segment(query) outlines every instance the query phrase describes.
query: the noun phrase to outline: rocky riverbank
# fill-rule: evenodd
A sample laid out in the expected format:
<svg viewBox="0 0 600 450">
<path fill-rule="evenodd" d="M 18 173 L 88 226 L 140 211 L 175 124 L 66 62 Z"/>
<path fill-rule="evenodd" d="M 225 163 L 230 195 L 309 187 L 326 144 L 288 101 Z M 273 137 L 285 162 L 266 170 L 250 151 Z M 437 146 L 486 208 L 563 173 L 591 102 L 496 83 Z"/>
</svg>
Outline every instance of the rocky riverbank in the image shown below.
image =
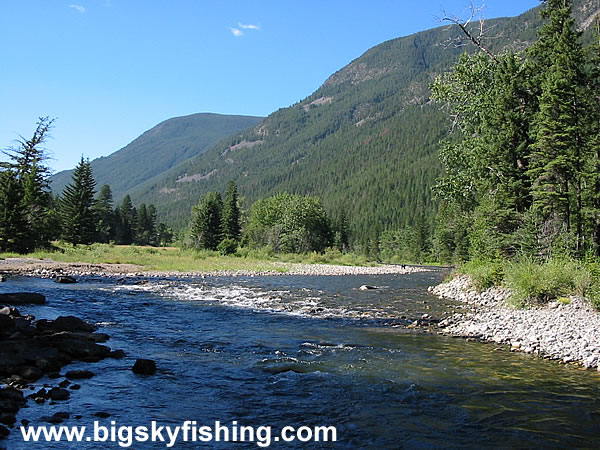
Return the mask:
<svg viewBox="0 0 600 450">
<path fill-rule="evenodd" d="M 405 274 L 429 270 L 421 266 L 396 265 L 354 266 L 349 266 L 322 264 L 307 264 L 275 262 L 273 270 L 261 271 L 244 270 L 240 271 L 219 271 L 177 272 L 149 271 L 140 266 L 129 264 L 95 264 L 58 262 L 46 259 L 42 260 L 30 258 L 7 258 L 0 261 L 0 275 L 9 275 L 32 276 L 48 278 L 64 275 L 77 277 L 88 276 L 115 277 L 123 278 L 130 277 L 150 277 L 154 278 L 175 277 L 237 276 L 248 276 L 297 275 L 336 276 L 349 275 L 368 275 Z"/>
<path fill-rule="evenodd" d="M 431 293 L 441 297 L 451 298 L 466 303 L 468 307 L 465 312 L 458 312 L 440 322 L 439 326 L 443 333 L 456 336 L 480 339 L 510 346 L 511 350 L 526 352 L 562 362 L 579 364 L 587 368 L 600 370 L 600 314 L 584 299 L 573 297 L 568 304 L 556 301 L 528 309 L 517 309 L 508 305 L 507 300 L 510 296 L 510 290 L 502 288 L 492 288 L 479 293 L 473 288 L 469 277 L 462 275 L 454 278 L 448 282 L 428 289 Z"/>
<path fill-rule="evenodd" d="M 93 372 L 86 370 L 70 371 L 63 375 L 59 372 L 64 366 L 74 361 L 97 362 L 107 357 L 120 358 L 125 354 L 119 350 L 114 351 L 102 344 L 109 339 L 108 335 L 96 332 L 95 326 L 73 316 L 61 316 L 54 320 L 35 320 L 34 316 L 22 314 L 12 304 L 26 304 L 32 297 L 39 303 L 40 294 L 22 293 L 0 295 L 0 439 L 5 438 L 16 423 L 16 416 L 20 409 L 27 406 L 28 399 L 37 403 L 54 402 L 67 400 L 73 391 L 78 389 L 79 385 L 71 381 L 93 377 Z M 68 412 L 44 419 L 50 423 L 59 423 L 69 416 Z M 36 382 L 44 377 L 48 378 L 42 388 L 36 387 Z M 24 418 L 20 424 L 27 425 L 28 421 Z"/>
</svg>

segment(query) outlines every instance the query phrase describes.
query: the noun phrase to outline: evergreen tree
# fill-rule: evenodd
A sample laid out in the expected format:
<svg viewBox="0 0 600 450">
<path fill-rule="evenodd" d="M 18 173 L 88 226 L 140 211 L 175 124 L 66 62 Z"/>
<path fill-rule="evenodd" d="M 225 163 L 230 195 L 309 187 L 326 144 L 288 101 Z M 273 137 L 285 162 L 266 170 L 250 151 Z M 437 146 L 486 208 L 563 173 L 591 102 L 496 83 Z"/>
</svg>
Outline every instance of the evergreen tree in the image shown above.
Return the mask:
<svg viewBox="0 0 600 450">
<path fill-rule="evenodd" d="M 72 179 L 72 183 L 66 186 L 63 192 L 61 201 L 60 210 L 62 222 L 62 230 L 63 238 L 67 241 L 74 244 L 89 243 L 93 241 L 96 230 L 96 218 L 94 210 L 95 180 L 94 180 L 90 163 L 82 157 L 80 161 L 73 171 Z"/>
<path fill-rule="evenodd" d="M 118 224 L 117 239 L 117 243 L 128 245 L 134 242 L 135 234 L 134 228 L 136 221 L 136 214 L 129 193 L 124 198 L 118 210 L 118 216 L 119 220 Z"/>
<path fill-rule="evenodd" d="M 235 182 L 231 181 L 228 184 L 225 196 L 222 213 L 222 222 L 223 238 L 239 241 L 241 236 L 240 212 L 238 204 L 238 191 Z"/>
<path fill-rule="evenodd" d="M 26 221 L 22 229 L 23 247 L 30 251 L 37 247 L 49 245 L 49 241 L 57 231 L 48 215 L 52 200 L 49 186 L 50 170 L 44 163 L 47 158 L 46 151 L 42 146 L 46 139 L 53 123 L 47 116 L 38 120 L 33 136 L 29 139 L 20 138 L 17 147 L 9 149 L 4 152 L 11 160 L 7 163 L 2 163 L 3 167 L 12 170 L 16 178 L 21 185 L 23 193 L 22 206 L 25 215 Z"/>
<path fill-rule="evenodd" d="M 216 192 L 208 192 L 202 199 L 197 206 L 192 209 L 192 218 L 190 228 L 190 237 L 193 248 L 200 249 L 216 250 L 218 245 L 222 239 L 222 216 L 223 202 L 220 194 Z"/>
<path fill-rule="evenodd" d="M 146 206 L 143 202 L 137 210 L 137 218 L 135 228 L 136 229 L 135 236 L 135 243 L 139 245 L 148 245 L 150 238 L 148 230 L 148 215 Z"/>
<path fill-rule="evenodd" d="M 149 245 L 154 245 L 152 246 L 158 245 L 157 228 L 157 212 L 156 208 L 153 204 L 149 204 L 147 208 L 147 232 L 149 236 Z"/>
<path fill-rule="evenodd" d="M 540 29 L 539 39 L 530 50 L 533 71 L 538 74 L 533 78 L 540 82 L 539 109 L 535 117 L 534 130 L 536 139 L 532 146 L 529 173 L 532 183 L 533 209 L 550 228 L 569 233 L 574 228 L 577 250 L 581 250 L 583 242 L 582 197 L 582 171 L 585 157 L 584 119 L 586 115 L 586 82 L 584 74 L 584 55 L 571 13 L 571 0 L 547 0 L 543 15 L 549 21 Z"/>
<path fill-rule="evenodd" d="M 23 201 L 24 195 L 21 183 L 18 181 L 16 173 L 9 169 L 0 170 L 0 251 L 24 253 L 30 250 L 26 234 L 27 218 L 23 206 Z"/>
<path fill-rule="evenodd" d="M 115 216 L 113 210 L 113 198 L 111 189 L 109 185 L 105 184 L 100 190 L 94 204 L 94 210 L 97 222 L 96 229 L 96 235 L 95 240 L 98 242 L 107 243 L 115 239 L 116 231 L 116 225 Z"/>
</svg>

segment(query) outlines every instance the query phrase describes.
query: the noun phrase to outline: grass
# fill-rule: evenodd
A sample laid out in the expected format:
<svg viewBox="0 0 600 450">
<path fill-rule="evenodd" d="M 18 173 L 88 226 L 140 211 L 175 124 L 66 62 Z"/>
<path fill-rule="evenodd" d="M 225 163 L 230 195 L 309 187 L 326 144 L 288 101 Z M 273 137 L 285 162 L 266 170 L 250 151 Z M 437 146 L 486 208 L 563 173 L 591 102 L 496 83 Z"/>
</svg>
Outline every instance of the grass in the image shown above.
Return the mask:
<svg viewBox="0 0 600 450">
<path fill-rule="evenodd" d="M 55 250 L 36 251 L 27 255 L 22 255 L 11 253 L 0 253 L 0 258 L 15 257 L 28 257 L 40 259 L 49 259 L 60 262 L 97 264 L 101 263 L 116 264 L 133 264 L 141 266 L 147 271 L 182 272 L 248 271 L 270 271 L 285 272 L 289 269 L 279 263 L 355 265 L 373 265 L 363 257 L 352 254 L 343 254 L 338 251 L 329 251 L 324 254 L 311 253 L 305 254 L 275 254 L 268 249 L 252 250 L 244 248 L 239 250 L 234 255 L 224 256 L 214 251 L 199 251 L 174 247 L 147 247 L 131 245 L 127 246 L 107 244 L 80 245 L 74 246 L 62 243 L 55 243 Z"/>
<path fill-rule="evenodd" d="M 600 309 L 600 264 L 597 260 L 581 261 L 569 258 L 554 258 L 547 261 L 541 262 L 533 258 L 524 257 L 517 260 L 474 261 L 466 262 L 458 271 L 470 275 L 476 288 L 481 291 L 493 286 L 505 286 L 511 289 L 512 293 L 510 301 L 514 306 L 523 308 L 556 300 L 563 302 L 570 296 L 587 297 L 596 309 Z"/>
</svg>

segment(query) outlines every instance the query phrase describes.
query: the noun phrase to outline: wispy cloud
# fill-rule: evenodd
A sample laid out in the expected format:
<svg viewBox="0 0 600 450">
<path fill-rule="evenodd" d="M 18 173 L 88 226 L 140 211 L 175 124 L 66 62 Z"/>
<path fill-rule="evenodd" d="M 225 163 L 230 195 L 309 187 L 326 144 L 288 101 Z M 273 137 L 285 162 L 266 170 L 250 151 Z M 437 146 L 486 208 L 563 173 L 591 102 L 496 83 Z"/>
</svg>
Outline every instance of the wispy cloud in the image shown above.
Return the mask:
<svg viewBox="0 0 600 450">
<path fill-rule="evenodd" d="M 239 22 L 238 23 L 237 27 L 229 27 L 229 29 L 235 37 L 240 37 L 244 35 L 244 30 L 260 31 L 260 27 L 258 25 L 252 24 L 243 24 Z"/>
<path fill-rule="evenodd" d="M 260 27 L 256 25 L 252 24 L 243 24 L 238 22 L 238 24 L 239 28 L 243 29 L 256 30 L 260 30 Z"/>
<path fill-rule="evenodd" d="M 82 14 L 86 12 L 86 8 L 84 6 L 75 4 L 70 4 L 69 7 L 70 8 L 74 9 L 80 13 Z"/>
<path fill-rule="evenodd" d="M 235 37 L 239 37 L 243 35 L 244 33 L 240 29 L 232 27 L 229 27 L 230 30 Z"/>
</svg>

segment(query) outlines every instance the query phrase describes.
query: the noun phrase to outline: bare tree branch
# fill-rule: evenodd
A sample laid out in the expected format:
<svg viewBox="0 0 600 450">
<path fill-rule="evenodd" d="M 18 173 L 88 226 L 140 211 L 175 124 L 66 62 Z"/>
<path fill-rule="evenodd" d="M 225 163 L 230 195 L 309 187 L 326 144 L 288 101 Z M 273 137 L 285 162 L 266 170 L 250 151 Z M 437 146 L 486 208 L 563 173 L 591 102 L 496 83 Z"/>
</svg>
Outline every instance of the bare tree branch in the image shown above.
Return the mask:
<svg viewBox="0 0 600 450">
<path fill-rule="evenodd" d="M 448 22 L 459 27 L 468 40 L 479 49 L 488 55 L 496 64 L 498 61 L 496 57 L 483 43 L 485 32 L 485 22 L 481 13 L 484 8 L 483 6 L 477 7 L 471 2 L 469 9 L 470 11 L 470 15 L 466 20 L 451 14 L 448 14 L 444 11 L 442 11 L 442 16 L 439 20 L 442 22 Z M 477 35 L 473 33 L 474 28 L 470 25 L 475 20 L 479 21 L 478 33 Z"/>
</svg>

